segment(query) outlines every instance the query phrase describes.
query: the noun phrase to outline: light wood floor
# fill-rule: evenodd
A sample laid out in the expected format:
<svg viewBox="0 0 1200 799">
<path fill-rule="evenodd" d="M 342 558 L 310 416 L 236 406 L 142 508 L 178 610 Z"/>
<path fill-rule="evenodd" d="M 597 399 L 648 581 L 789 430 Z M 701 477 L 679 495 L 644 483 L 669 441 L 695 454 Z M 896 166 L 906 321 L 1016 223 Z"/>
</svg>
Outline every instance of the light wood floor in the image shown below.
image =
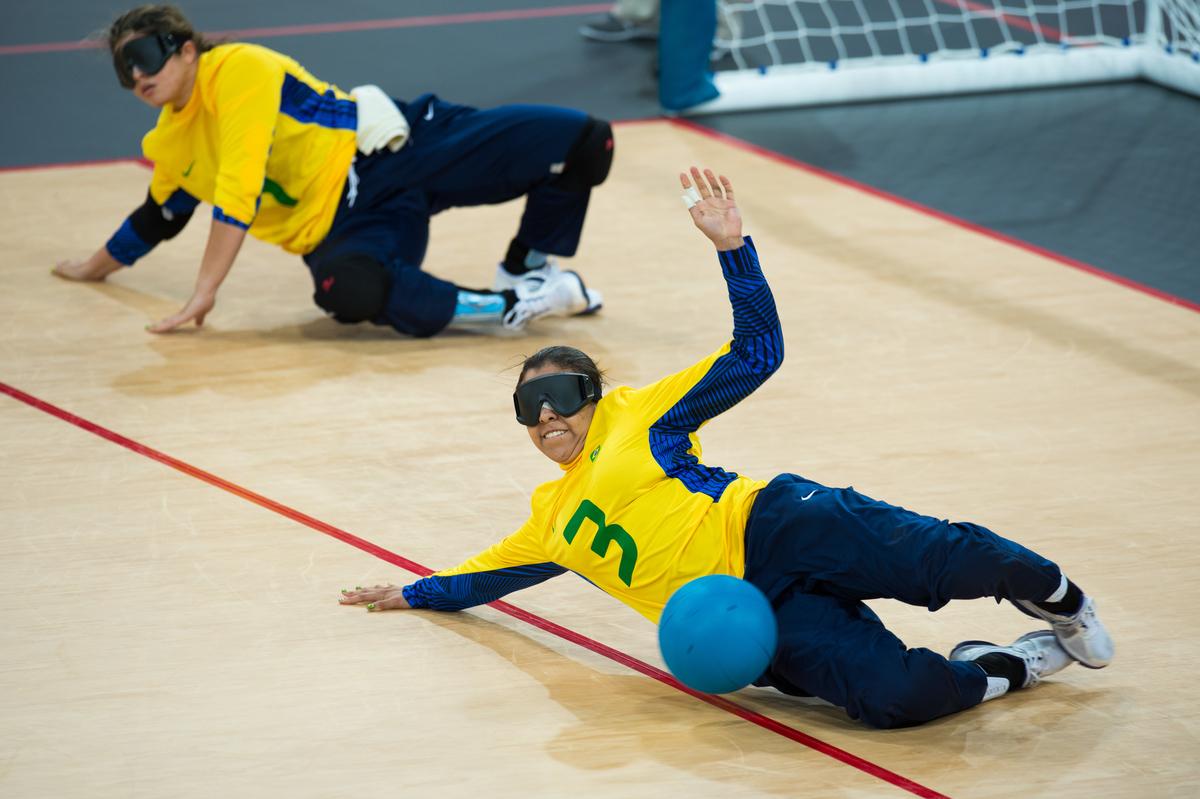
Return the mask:
<svg viewBox="0 0 1200 799">
<path fill-rule="evenodd" d="M 1075 667 L 1032 690 L 917 729 L 883 733 L 849 722 L 839 710 L 752 688 L 734 701 L 950 797 L 1179 797 L 1200 795 L 1196 604 L 1200 601 L 1200 315 L 662 121 L 620 127 L 614 174 L 595 195 L 580 255 L 570 263 L 607 297 L 597 318 L 546 321 L 522 337 L 454 333 L 424 342 L 326 320 L 311 303 L 308 273 L 297 258 L 249 241 L 203 331 L 154 338 L 142 326 L 179 308 L 189 295 L 208 222 L 203 212 L 179 238 L 104 285 L 72 285 L 47 274 L 56 259 L 89 255 L 143 196 L 148 172 L 136 163 L 0 173 L 0 382 L 430 567 L 450 566 L 521 523 L 531 488 L 557 474 L 511 418 L 512 363 L 546 343 L 569 342 L 595 355 L 616 383 L 640 384 L 705 356 L 729 335 L 730 319 L 718 264 L 680 206 L 675 171 L 695 162 L 731 175 L 784 319 L 788 363 L 758 394 L 705 429 L 706 461 L 762 478 L 790 470 L 936 515 L 980 522 L 1055 559 L 1097 599 L 1119 645 L 1115 665 L 1098 673 Z M 371 614 L 335 604 L 339 587 L 413 576 L 361 551 L 12 399 L 0 395 L 0 797 L 321 797 L 363 795 L 695 797 L 862 797 L 911 795 L 891 783 L 695 700 L 589 651 L 488 608 L 461 614 Z M 511 598 L 516 605 L 657 665 L 653 626 L 570 574 Z M 521 210 L 513 205 L 450 212 L 435 219 L 428 270 L 474 285 L 487 283 Z M 875 607 L 908 643 L 945 650 L 966 637 L 1007 641 L 1033 627 L 1012 608 L 980 600 L 933 613 L 884 602 Z"/>
</svg>

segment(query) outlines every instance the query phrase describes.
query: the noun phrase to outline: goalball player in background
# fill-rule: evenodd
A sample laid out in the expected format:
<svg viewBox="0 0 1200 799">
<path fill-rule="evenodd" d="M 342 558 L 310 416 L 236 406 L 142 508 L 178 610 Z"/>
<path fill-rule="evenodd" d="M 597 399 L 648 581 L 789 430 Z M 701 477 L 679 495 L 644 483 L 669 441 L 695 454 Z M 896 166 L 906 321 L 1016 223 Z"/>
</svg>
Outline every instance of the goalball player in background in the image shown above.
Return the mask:
<svg viewBox="0 0 1200 799">
<path fill-rule="evenodd" d="M 484 110 L 448 103 L 429 93 L 407 102 L 392 99 L 376 86 L 359 86 L 349 94 L 313 76 L 293 59 L 256 44 L 208 42 L 173 5 L 136 7 L 113 22 L 106 37 L 120 83 L 161 113 L 156 126 L 142 140 L 143 153 L 155 166 L 146 198 L 102 248 L 85 261 L 60 261 L 53 272 L 72 280 L 99 280 L 146 255 L 155 245 L 180 233 L 201 200 L 214 206 L 211 227 L 193 295 L 180 311 L 147 327 L 154 333 L 168 332 L 190 322 L 201 326 L 248 233 L 302 256 L 313 276 L 315 303 L 340 322 L 386 324 L 405 334 L 424 337 L 461 323 L 519 329 L 540 316 L 584 314 L 599 310 L 601 299 L 575 272 L 560 270 L 550 255 L 572 256 L 578 246 L 591 189 L 606 179 L 614 152 L 611 125 L 579 111 L 546 106 L 516 105 Z M 451 207 L 498 203 L 526 196 L 525 213 L 488 290 L 466 289 L 422 271 L 430 216 Z"/>
</svg>

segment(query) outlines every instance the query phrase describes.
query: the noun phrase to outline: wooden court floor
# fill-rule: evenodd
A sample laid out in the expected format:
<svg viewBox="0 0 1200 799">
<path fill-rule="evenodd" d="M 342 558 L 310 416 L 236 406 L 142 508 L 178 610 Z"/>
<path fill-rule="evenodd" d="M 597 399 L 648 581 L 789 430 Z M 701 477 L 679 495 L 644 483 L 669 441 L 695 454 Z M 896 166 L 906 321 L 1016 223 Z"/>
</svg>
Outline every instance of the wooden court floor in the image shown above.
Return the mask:
<svg viewBox="0 0 1200 799">
<path fill-rule="evenodd" d="M 595 195 L 580 255 L 570 263 L 607 297 L 596 318 L 543 321 L 524 336 L 454 333 L 423 342 L 322 318 L 299 259 L 249 240 L 204 329 L 155 338 L 142 326 L 179 308 L 189 295 L 208 223 L 203 213 L 178 239 L 103 285 L 71 285 L 47 274 L 56 259 L 89 255 L 143 197 L 148 171 L 134 162 L 0 173 L 0 383 L 0 519 L 0 797 L 321 797 L 365 795 L 687 797 L 1180 797 L 1200 795 L 1200 726 L 1195 681 L 1200 523 L 1200 314 L 669 122 L 621 125 L 613 176 Z M 1117 661 L 1103 672 L 1072 667 L 1037 688 L 913 730 L 874 732 L 827 706 L 752 688 L 729 697 L 767 725 L 710 706 L 579 644 L 491 607 L 458 614 L 370 613 L 336 605 L 339 587 L 414 579 L 387 552 L 429 569 L 451 565 L 513 530 L 525 517 L 530 489 L 557 474 L 511 417 L 512 364 L 546 343 L 569 342 L 595 355 L 615 383 L 641 384 L 706 356 L 729 336 L 730 317 L 718 264 L 680 206 L 675 171 L 694 162 L 731 175 L 782 314 L 788 350 L 785 367 L 752 398 L 704 429 L 705 461 L 763 478 L 789 470 L 939 516 L 980 522 L 1057 560 L 1097 601 L 1117 640 Z M 509 598 L 515 606 L 654 666 L 661 666 L 650 623 L 569 574 Z M 452 211 L 435 219 L 428 269 L 468 284 L 486 284 L 520 212 L 515 205 Z M 884 601 L 874 607 L 907 642 L 944 651 L 966 637 L 1008 641 L 1033 625 L 1013 609 L 980 599 L 933 613 Z M 315 528 L 322 524 L 378 547 L 368 552 Z"/>
</svg>

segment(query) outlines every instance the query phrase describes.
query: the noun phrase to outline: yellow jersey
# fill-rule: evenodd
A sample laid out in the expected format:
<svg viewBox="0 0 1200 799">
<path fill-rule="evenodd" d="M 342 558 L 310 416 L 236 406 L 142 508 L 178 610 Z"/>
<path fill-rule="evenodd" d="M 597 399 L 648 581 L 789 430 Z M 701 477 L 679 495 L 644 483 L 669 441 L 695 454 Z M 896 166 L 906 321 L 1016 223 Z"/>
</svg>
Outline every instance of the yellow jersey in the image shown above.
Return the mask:
<svg viewBox="0 0 1200 799">
<path fill-rule="evenodd" d="M 710 574 L 744 575 L 744 531 L 755 496 L 767 483 L 703 464 L 697 431 L 706 421 L 733 406 L 765 381 L 782 363 L 783 339 L 772 295 L 762 275 L 751 240 L 742 249 L 719 253 L 734 312 L 734 338 L 693 366 L 639 389 L 620 387 L 599 400 L 580 456 L 562 467 L 564 475 L 534 490 L 529 519 L 515 532 L 471 559 L 404 588 L 410 606 L 450 610 L 480 604 L 570 569 L 656 623 L 671 593 L 691 579 Z"/>
<path fill-rule="evenodd" d="M 356 148 L 357 107 L 353 98 L 333 85 L 320 81 L 289 57 L 254 44 L 235 43 L 218 46 L 200 55 L 192 94 L 184 108 L 163 107 L 155 127 L 142 140 L 143 153 L 154 165 L 149 194 L 161 206 L 180 190 L 212 205 L 214 218 L 245 228 L 255 237 L 301 255 L 313 250 L 330 229 Z"/>
</svg>

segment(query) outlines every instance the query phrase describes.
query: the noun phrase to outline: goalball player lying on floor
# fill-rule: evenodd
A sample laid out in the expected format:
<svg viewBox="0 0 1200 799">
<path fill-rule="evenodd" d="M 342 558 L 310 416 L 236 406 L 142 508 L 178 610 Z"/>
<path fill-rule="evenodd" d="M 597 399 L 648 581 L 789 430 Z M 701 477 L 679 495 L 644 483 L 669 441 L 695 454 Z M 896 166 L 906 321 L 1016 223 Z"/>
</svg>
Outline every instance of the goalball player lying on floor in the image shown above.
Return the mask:
<svg viewBox="0 0 1200 799">
<path fill-rule="evenodd" d="M 1051 561 L 972 522 L 949 523 L 790 473 L 760 481 L 700 463 L 699 427 L 745 398 L 782 365 L 783 339 L 774 301 L 751 240 L 743 237 L 731 181 L 694 168 L 681 178 L 694 225 L 715 245 L 733 309 L 733 338 L 693 366 L 639 389 L 621 387 L 602 394 L 602 375 L 590 357 L 571 347 L 547 347 L 525 361 L 514 396 L 516 415 L 538 450 L 561 466 L 563 475 L 533 491 L 531 516 L 519 530 L 464 563 L 402 587 L 384 586 L 343 591 L 342 604 L 365 604 L 369 610 L 413 608 L 457 610 L 485 603 L 571 570 L 656 623 L 675 590 L 701 576 L 721 574 L 743 578 L 759 588 L 772 603 L 778 626 L 778 649 L 756 684 L 825 699 L 874 727 L 887 728 L 919 724 L 1035 684 L 1075 661 L 1093 669 L 1109 665 L 1114 646 L 1090 599 Z M 863 602 L 886 597 L 937 610 L 952 600 L 990 597 L 1011 601 L 1020 611 L 1050 624 L 1005 646 L 976 641 L 962 643 L 946 657 L 924 648 L 907 648 Z"/>
</svg>

